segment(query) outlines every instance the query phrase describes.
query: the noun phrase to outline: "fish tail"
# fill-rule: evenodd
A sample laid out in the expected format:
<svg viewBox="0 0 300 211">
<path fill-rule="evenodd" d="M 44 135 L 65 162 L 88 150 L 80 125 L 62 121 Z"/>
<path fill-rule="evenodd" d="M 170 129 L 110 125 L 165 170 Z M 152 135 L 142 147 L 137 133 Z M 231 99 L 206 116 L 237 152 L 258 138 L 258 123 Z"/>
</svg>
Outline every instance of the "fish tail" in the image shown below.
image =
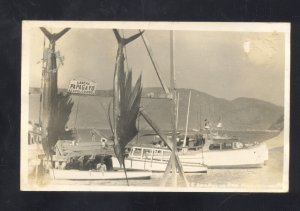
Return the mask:
<svg viewBox="0 0 300 211">
<path fill-rule="evenodd" d="M 144 33 L 144 31 L 140 31 L 139 33 L 133 35 L 128 38 L 122 38 L 119 33 L 117 29 L 113 29 L 113 31 L 118 42 L 118 43 L 122 43 L 124 46 L 129 43 L 136 39 Z"/>
</svg>

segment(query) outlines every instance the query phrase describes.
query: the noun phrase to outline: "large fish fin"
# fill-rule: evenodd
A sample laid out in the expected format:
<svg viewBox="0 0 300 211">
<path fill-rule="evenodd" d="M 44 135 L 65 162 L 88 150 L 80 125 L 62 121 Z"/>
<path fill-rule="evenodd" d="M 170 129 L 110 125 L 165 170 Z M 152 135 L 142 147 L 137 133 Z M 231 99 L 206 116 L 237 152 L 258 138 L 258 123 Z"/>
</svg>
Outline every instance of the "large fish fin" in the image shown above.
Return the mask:
<svg viewBox="0 0 300 211">
<path fill-rule="evenodd" d="M 129 85 L 129 80 L 126 87 L 129 91 L 125 90 L 128 95 L 128 96 L 125 100 L 127 101 L 122 103 L 123 109 L 122 107 L 123 114 L 120 120 L 120 128 L 122 128 L 122 130 L 120 130 L 120 136 L 123 137 L 123 145 L 126 146 L 138 132 L 136 126 L 136 121 L 139 111 L 140 107 L 141 93 L 142 90 L 141 85 L 141 76 L 140 76 L 135 85 L 133 91 L 130 83 L 130 87 Z M 130 77 L 128 79 L 131 81 Z"/>
</svg>

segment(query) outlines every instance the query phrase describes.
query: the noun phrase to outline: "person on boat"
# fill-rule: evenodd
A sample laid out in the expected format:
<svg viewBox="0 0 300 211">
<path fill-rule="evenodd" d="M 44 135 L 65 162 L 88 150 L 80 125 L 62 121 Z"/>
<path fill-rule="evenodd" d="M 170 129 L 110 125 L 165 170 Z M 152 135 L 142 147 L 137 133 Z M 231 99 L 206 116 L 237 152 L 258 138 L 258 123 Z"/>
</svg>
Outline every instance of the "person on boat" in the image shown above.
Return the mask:
<svg viewBox="0 0 300 211">
<path fill-rule="evenodd" d="M 190 140 L 188 136 L 186 138 L 186 146 L 189 146 L 190 144 Z"/>
<path fill-rule="evenodd" d="M 106 147 L 107 139 L 106 139 L 102 137 L 101 140 L 101 145 L 102 147 Z"/>
<path fill-rule="evenodd" d="M 95 133 L 92 129 L 90 132 L 92 140 L 92 142 L 95 142 Z"/>
<path fill-rule="evenodd" d="M 84 160 L 84 156 L 80 156 L 76 161 L 75 159 L 75 163 L 76 169 L 81 170 L 83 170 L 84 164 L 83 165 Z"/>
<path fill-rule="evenodd" d="M 104 158 L 103 158 L 100 163 L 98 163 L 96 167 L 97 171 L 103 172 L 102 173 L 103 176 L 105 174 L 103 173 L 107 171 L 107 168 L 104 162 Z"/>
<path fill-rule="evenodd" d="M 161 147 L 161 146 L 160 142 L 157 142 L 157 144 L 156 142 L 154 146 L 157 147 Z"/>
<path fill-rule="evenodd" d="M 95 155 L 91 155 L 91 157 L 90 155 L 84 165 L 86 169 L 91 170 L 92 170 L 94 165 Z"/>
<path fill-rule="evenodd" d="M 145 150 L 143 154 L 143 158 L 146 159 L 148 159 L 150 155 L 150 151 L 149 150 Z"/>
</svg>

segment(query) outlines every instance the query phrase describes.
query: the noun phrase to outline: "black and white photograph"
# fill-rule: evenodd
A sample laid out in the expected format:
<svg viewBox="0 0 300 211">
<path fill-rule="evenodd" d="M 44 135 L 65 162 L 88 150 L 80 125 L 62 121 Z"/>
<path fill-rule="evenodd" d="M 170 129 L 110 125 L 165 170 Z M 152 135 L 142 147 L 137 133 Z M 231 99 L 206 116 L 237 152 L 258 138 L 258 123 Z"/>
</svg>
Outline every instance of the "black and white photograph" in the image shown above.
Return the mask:
<svg viewBox="0 0 300 211">
<path fill-rule="evenodd" d="M 290 23 L 148 22 L 44 21 L 22 21 L 21 135 L 20 186 L 21 191 L 127 191 L 164 192 L 289 192 L 289 185 L 290 41 Z"/>
</svg>

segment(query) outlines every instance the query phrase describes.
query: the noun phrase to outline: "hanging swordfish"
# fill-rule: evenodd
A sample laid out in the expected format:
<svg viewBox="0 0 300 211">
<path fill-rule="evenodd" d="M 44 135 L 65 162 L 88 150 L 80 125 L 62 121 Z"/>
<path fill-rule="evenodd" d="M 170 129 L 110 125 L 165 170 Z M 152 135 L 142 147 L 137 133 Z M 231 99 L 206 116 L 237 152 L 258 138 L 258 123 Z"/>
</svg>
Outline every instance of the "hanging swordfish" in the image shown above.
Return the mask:
<svg viewBox="0 0 300 211">
<path fill-rule="evenodd" d="M 141 82 L 141 74 L 135 84 L 134 88 L 132 88 L 132 71 L 130 70 L 126 73 L 124 69 L 124 63 L 125 59 L 124 54 L 124 49 L 125 45 L 142 35 L 143 32 L 138 33 L 128 38 L 122 38 L 119 33 L 117 29 L 112 29 L 118 42 L 118 48 L 115 67 L 113 83 L 113 130 L 114 150 L 121 167 L 122 165 L 125 171 L 124 163 L 125 155 L 125 148 L 128 143 L 136 136 L 138 132 L 136 126 L 136 121 L 139 113 L 141 98 L 142 87 Z"/>
</svg>

